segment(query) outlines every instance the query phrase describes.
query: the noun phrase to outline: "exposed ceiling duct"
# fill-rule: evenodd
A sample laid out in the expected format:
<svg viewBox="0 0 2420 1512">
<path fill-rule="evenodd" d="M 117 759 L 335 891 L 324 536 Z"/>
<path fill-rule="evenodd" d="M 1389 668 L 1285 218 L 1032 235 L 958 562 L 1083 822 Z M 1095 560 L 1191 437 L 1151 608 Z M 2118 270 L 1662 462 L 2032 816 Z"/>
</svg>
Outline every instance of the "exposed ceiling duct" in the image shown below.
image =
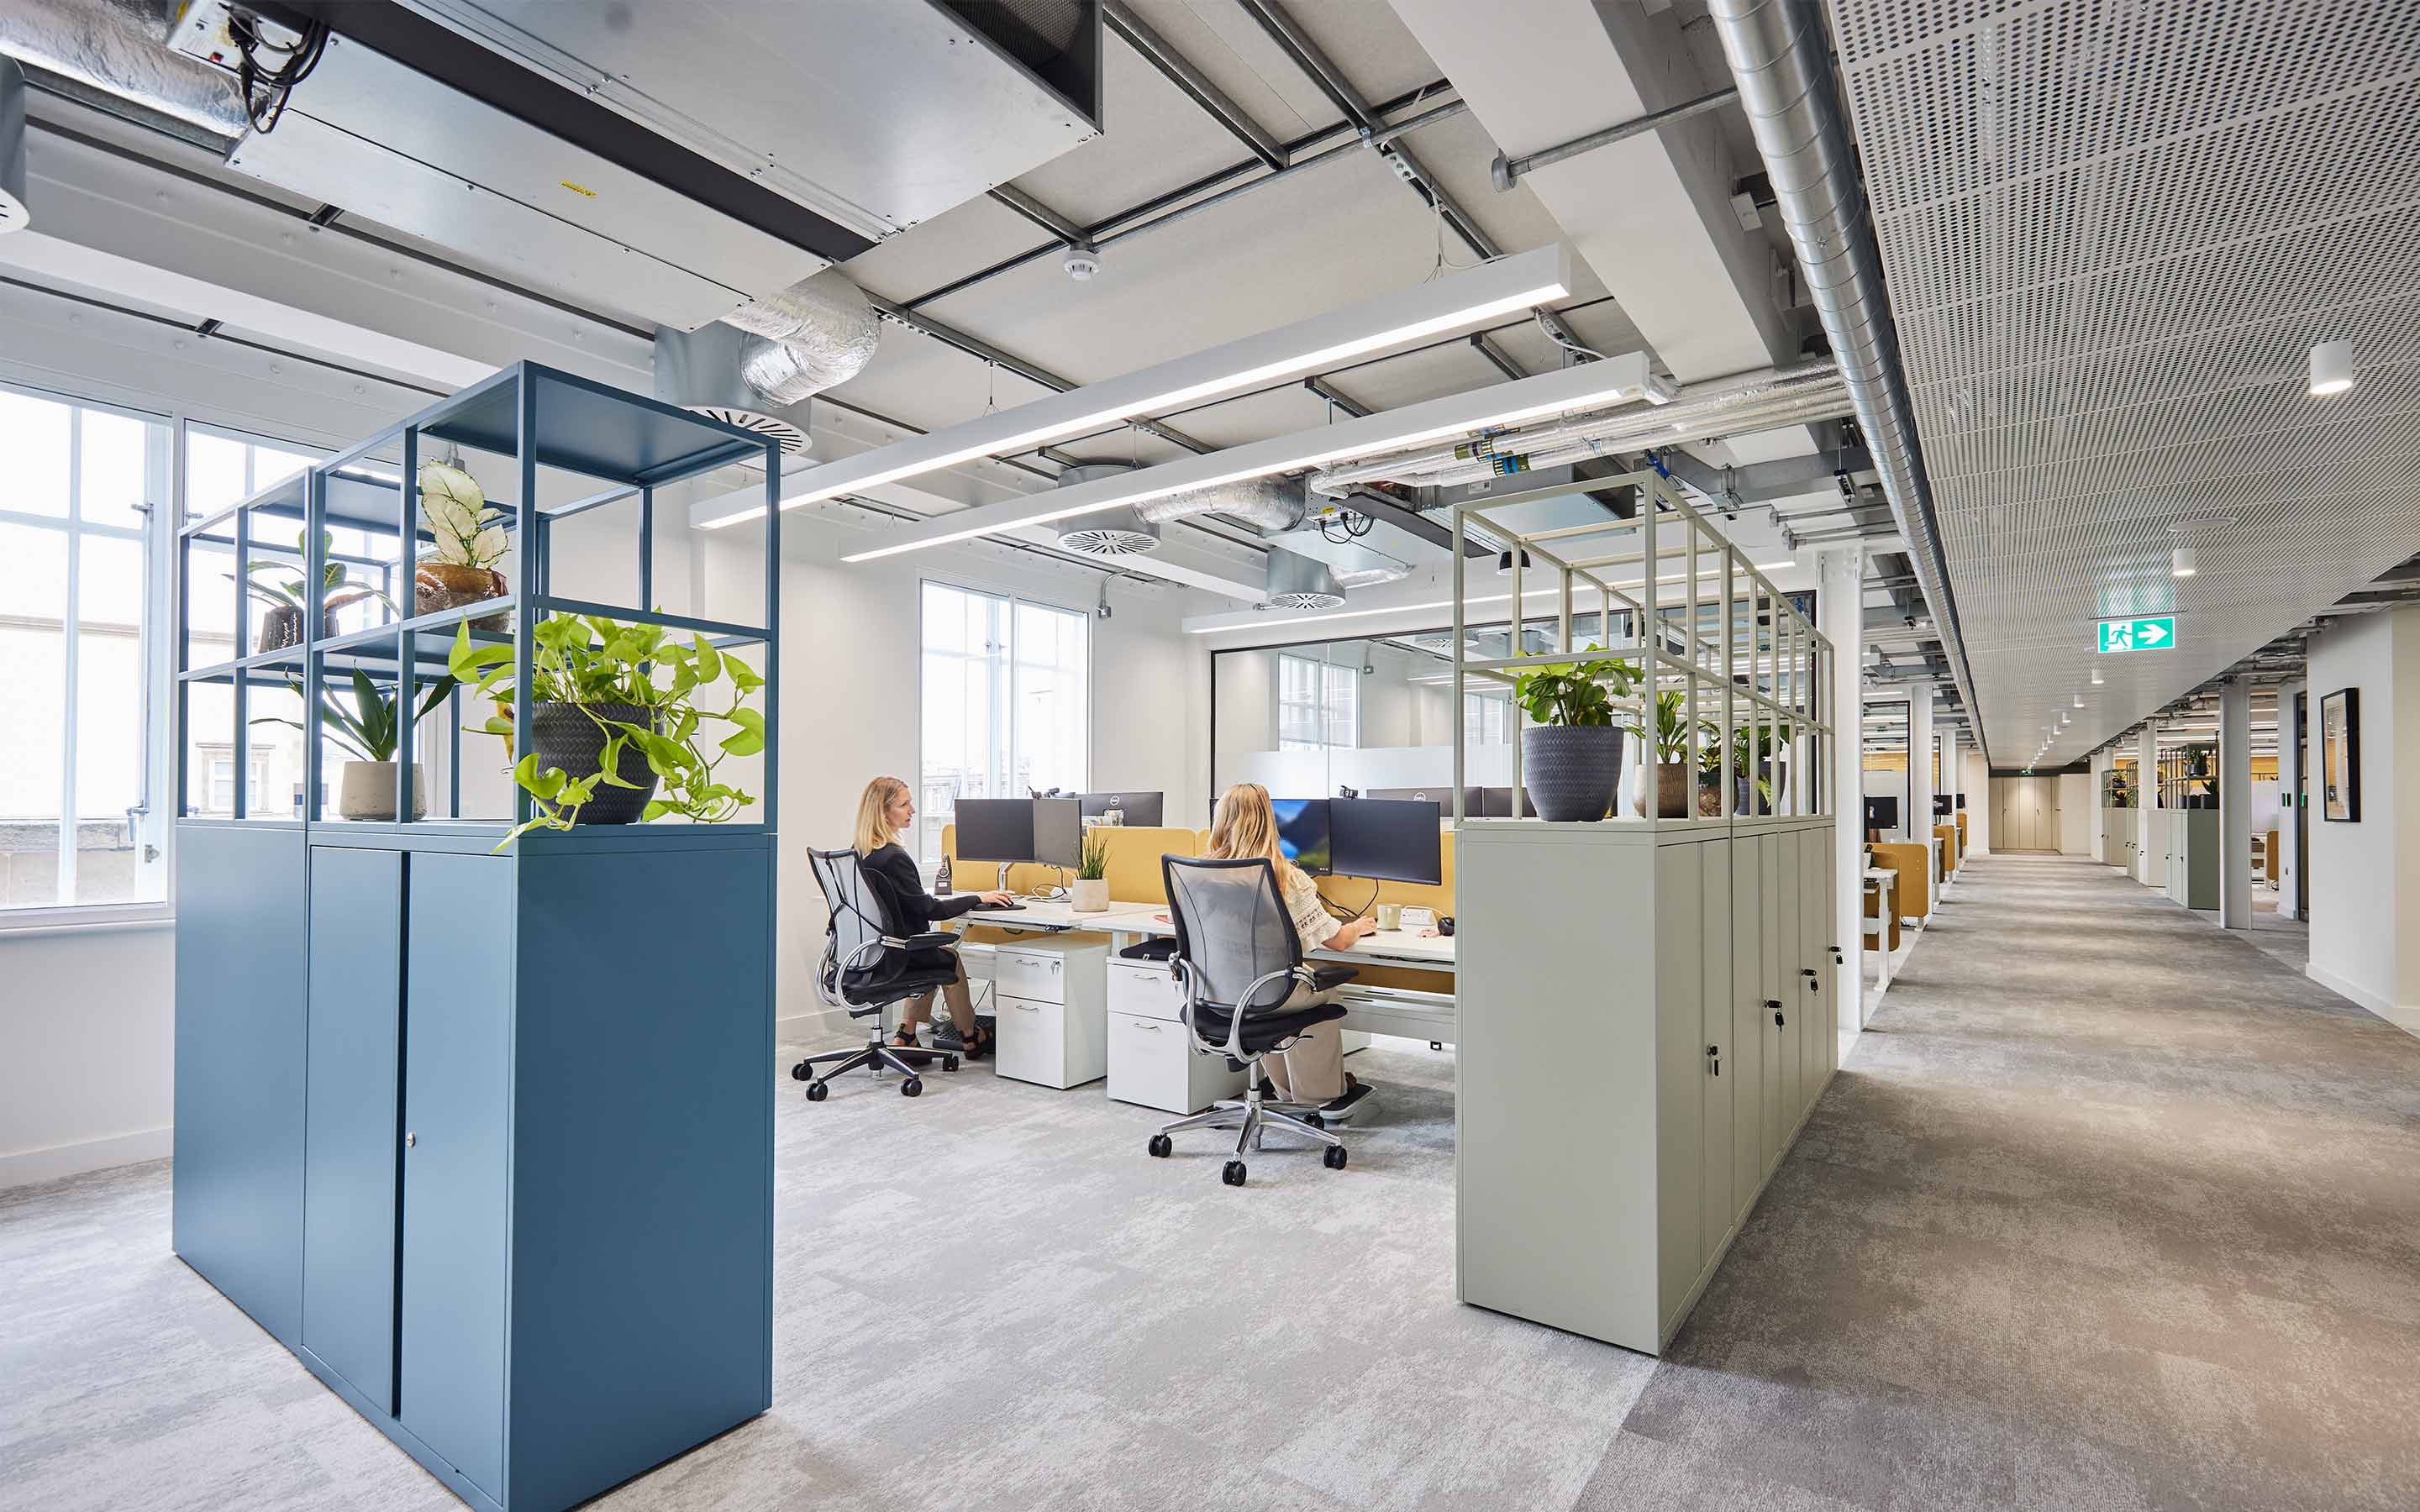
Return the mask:
<svg viewBox="0 0 2420 1512">
<path fill-rule="evenodd" d="M 1345 602 L 1345 595 L 1327 564 L 1289 551 L 1274 550 L 1269 553 L 1267 567 L 1267 593 L 1261 608 L 1318 610 L 1339 607 Z"/>
<path fill-rule="evenodd" d="M 1143 501 L 1134 507 L 1139 517 L 1156 525 L 1214 512 L 1269 534 L 1294 530 L 1308 514 L 1308 493 L 1304 479 L 1267 475 L 1191 490 Z"/>
<path fill-rule="evenodd" d="M 1829 47 L 1819 8 L 1810 0 L 1711 0 L 1710 14 L 1741 92 L 1741 99 L 1812 299 L 1843 376 L 1899 528 L 1907 540 L 1927 596 L 1947 627 L 1944 642 L 1953 674 L 1968 706 L 1975 704 L 1974 688 L 1901 369 L 1896 330 L 1882 285 L 1883 269 L 1860 176 L 1833 85 Z"/>
<path fill-rule="evenodd" d="M 231 76 L 200 61 L 168 50 L 166 11 L 158 0 L 10 0 L 0 11 L 0 50 L 44 72 L 230 140 L 249 130 L 249 122 Z"/>
<path fill-rule="evenodd" d="M 31 213 L 26 202 L 25 86 L 22 69 L 12 58 L 0 54 L 0 234 L 25 228 L 31 222 Z"/>
<path fill-rule="evenodd" d="M 659 326 L 656 336 L 654 383 L 656 397 L 780 440 L 785 455 L 805 455 L 811 445 L 802 425 L 776 414 L 855 376 L 871 361 L 879 344 L 880 322 L 863 293 L 845 273 L 828 269 L 773 296 L 754 301 L 694 332 Z"/>
<path fill-rule="evenodd" d="M 1312 477 L 1310 486 L 1324 497 L 1344 497 L 1362 485 L 1383 480 L 1410 485 L 1450 486 L 1514 473 L 1544 470 L 1624 451 L 1706 436 L 1762 430 L 1846 415 L 1853 405 L 1835 363 L 1824 362 L 1683 389 L 1669 403 L 1658 406 L 1627 404 L 1606 410 L 1561 417 L 1538 424 L 1327 469 Z"/>
<path fill-rule="evenodd" d="M 1091 557 L 1114 557 L 1149 553 L 1158 550 L 1162 538 L 1159 524 L 1143 519 L 1136 509 L 1122 509 L 1069 519 L 1059 527 L 1059 543 L 1065 549 Z M 1114 462 L 1072 466 L 1061 471 L 1057 486 L 1067 487 L 1135 470 L 1133 463 Z"/>
</svg>

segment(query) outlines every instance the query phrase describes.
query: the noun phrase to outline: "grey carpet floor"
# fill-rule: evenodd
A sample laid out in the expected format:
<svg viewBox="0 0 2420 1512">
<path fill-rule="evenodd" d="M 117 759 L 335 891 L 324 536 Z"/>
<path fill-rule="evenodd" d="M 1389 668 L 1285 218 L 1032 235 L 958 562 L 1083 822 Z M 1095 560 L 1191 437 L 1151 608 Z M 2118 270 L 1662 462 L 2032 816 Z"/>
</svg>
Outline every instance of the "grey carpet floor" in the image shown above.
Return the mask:
<svg viewBox="0 0 2420 1512">
<path fill-rule="evenodd" d="M 1197 1134 L 1163 1163 L 1140 1149 L 1160 1115 L 963 1072 L 911 1103 L 872 1081 L 780 1103 L 775 1405 L 769 1413 L 599 1501 L 607 1508 L 2412 1508 L 2420 1498 L 2420 1043 L 2115 873 L 2081 861 L 1978 856 L 1957 885 L 1664 1363 L 1453 1304 L 1450 1057 L 1372 1050 L 1354 1064 L 1385 1089 L 1342 1174 L 1272 1149 L 1241 1192 L 1218 1185 L 1219 1148 Z M 0 1195 L 0 1505 L 46 1508 L 442 1508 L 459 1505 L 168 1253 L 168 1168 L 156 1163 Z"/>
</svg>

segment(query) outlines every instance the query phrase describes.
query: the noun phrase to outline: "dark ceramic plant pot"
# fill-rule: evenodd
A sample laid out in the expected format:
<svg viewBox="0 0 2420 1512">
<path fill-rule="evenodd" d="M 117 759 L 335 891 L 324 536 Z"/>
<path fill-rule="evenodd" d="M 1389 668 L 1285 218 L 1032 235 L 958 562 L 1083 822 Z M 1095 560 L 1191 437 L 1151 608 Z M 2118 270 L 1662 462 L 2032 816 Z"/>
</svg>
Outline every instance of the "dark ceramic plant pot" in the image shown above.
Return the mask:
<svg viewBox="0 0 2420 1512">
<path fill-rule="evenodd" d="M 300 607 L 279 606 L 264 609 L 258 631 L 256 653 L 263 653 L 302 645 L 307 613 Z M 334 608 L 323 610 L 321 635 L 323 639 L 336 635 Z"/>
<path fill-rule="evenodd" d="M 1770 798 L 1756 790 L 1756 783 L 1745 775 L 1735 779 L 1737 814 L 1770 816 L 1776 811 L 1776 806 L 1785 798 L 1787 790 L 1787 774 L 1776 775 L 1769 761 L 1760 764 L 1759 774 L 1772 789 Z"/>
<path fill-rule="evenodd" d="M 587 707 L 566 702 L 540 702 L 532 708 L 532 744 L 540 770 L 558 766 L 572 779 L 600 772 L 602 752 L 611 733 L 590 717 L 590 710 L 604 718 L 652 728 L 651 712 L 644 706 L 622 703 L 602 703 Z M 625 744 L 616 764 L 617 776 L 637 786 L 627 789 L 599 781 L 589 803 L 580 808 L 577 822 L 583 825 L 624 825 L 639 821 L 659 782 L 644 753 L 633 744 Z"/>
<path fill-rule="evenodd" d="M 1590 822 L 1602 820 L 1611 807 L 1620 778 L 1624 733 L 1618 726 L 1538 726 L 1522 731 L 1522 779 L 1541 819 L 1559 822 Z"/>
</svg>

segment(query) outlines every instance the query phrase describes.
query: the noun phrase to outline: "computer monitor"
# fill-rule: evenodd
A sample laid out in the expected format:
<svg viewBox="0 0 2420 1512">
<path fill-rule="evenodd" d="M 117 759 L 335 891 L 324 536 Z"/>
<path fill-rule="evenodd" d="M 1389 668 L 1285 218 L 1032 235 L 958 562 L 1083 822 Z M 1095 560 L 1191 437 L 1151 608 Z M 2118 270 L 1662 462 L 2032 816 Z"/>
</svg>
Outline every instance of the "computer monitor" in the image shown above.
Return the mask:
<svg viewBox="0 0 2420 1512">
<path fill-rule="evenodd" d="M 1442 884 L 1441 807 L 1434 801 L 1363 798 L 1330 802 L 1331 870 L 1339 874 L 1435 886 Z"/>
<path fill-rule="evenodd" d="M 1865 828 L 1869 831 L 1894 830 L 1899 826 L 1899 804 L 1896 796 L 1868 796 L 1863 798 Z"/>
<path fill-rule="evenodd" d="M 1083 830 L 1080 800 L 1077 796 L 1032 799 L 1032 859 L 1041 863 L 1073 870 L 1080 865 Z"/>
<path fill-rule="evenodd" d="M 1967 808 L 1967 795 L 1962 791 L 1955 795 L 1955 807 L 1960 810 Z"/>
<path fill-rule="evenodd" d="M 1466 817 L 1500 818 L 1513 818 L 1511 786 L 1472 788 L 1466 791 L 1465 811 Z M 1525 786 L 1520 817 L 1535 818 L 1537 814 L 1532 796 Z"/>
<path fill-rule="evenodd" d="M 955 803 L 956 852 L 957 859 L 1002 862 L 1022 862 L 1035 860 L 1035 800 L 1026 798 L 1011 799 L 959 798 Z"/>
<path fill-rule="evenodd" d="M 1163 824 L 1163 794 L 1158 792 L 1127 792 L 1124 793 L 1094 793 L 1079 795 L 1082 817 L 1089 819 L 1101 817 L 1113 809 L 1123 810 L 1125 825 L 1156 827 Z"/>
<path fill-rule="evenodd" d="M 1450 784 L 1440 784 L 1433 787 L 1397 788 L 1376 788 L 1356 795 L 1370 799 L 1420 801 L 1435 802 L 1442 809 L 1450 800 L 1451 789 Z"/>
<path fill-rule="evenodd" d="M 1932 798 L 1934 815 L 1946 817 L 1953 813 L 1953 798 L 1951 795 L 1934 795 Z"/>
<path fill-rule="evenodd" d="M 1303 872 L 1325 875 L 1333 870 L 1330 811 L 1332 799 L 1272 799 L 1271 804 L 1278 825 L 1280 849 L 1284 856 Z"/>
</svg>

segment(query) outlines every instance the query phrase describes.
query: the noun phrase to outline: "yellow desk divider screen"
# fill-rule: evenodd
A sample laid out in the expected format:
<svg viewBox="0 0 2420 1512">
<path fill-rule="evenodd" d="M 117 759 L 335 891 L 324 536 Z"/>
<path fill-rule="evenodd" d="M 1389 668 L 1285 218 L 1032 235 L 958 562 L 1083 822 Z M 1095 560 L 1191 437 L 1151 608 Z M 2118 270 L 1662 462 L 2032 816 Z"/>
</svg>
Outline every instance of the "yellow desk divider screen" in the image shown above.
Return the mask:
<svg viewBox="0 0 2420 1512">
<path fill-rule="evenodd" d="M 1921 919 L 1929 916 L 1932 847 L 1929 841 L 1922 844 L 1911 842 L 1877 842 L 1870 847 L 1875 868 L 1898 871 L 1900 876 L 1893 901 L 1901 918 Z"/>
</svg>

